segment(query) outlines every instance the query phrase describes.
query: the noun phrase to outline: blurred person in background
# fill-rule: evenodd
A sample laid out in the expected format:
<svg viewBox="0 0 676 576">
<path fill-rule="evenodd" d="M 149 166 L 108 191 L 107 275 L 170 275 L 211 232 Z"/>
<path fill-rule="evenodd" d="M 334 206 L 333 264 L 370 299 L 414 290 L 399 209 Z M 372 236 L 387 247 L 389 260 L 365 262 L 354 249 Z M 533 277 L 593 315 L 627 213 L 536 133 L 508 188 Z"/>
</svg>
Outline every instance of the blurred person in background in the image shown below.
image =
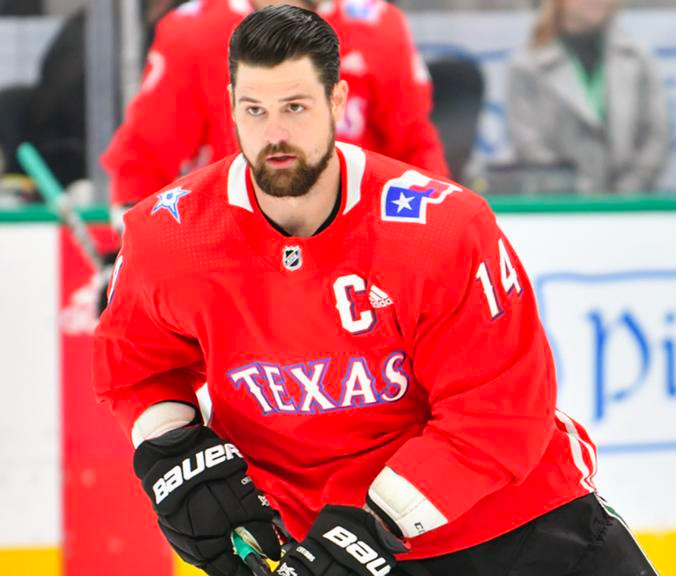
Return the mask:
<svg viewBox="0 0 676 576">
<path fill-rule="evenodd" d="M 437 53 L 430 56 L 427 62 L 433 86 L 433 108 L 431 117 L 441 136 L 445 153 L 445 158 L 455 181 L 466 184 L 472 171 L 469 167 L 476 139 L 479 119 L 483 104 L 485 81 L 480 65 L 476 59 L 467 55 Z"/>
<path fill-rule="evenodd" d="M 0 91 L 0 159 L 0 173 L 18 174 L 23 172 L 16 159 L 16 150 L 21 141 L 29 141 L 35 145 L 55 173 L 58 180 L 65 185 L 86 177 L 85 90 L 85 9 L 80 9 L 71 14 L 63 23 L 41 57 L 38 77 L 35 83 L 9 86 Z"/>
<path fill-rule="evenodd" d="M 221 158 L 238 150 L 233 123 L 228 110 L 226 88 L 228 84 L 226 49 L 231 32 L 248 13 L 271 4 L 285 3 L 316 9 L 336 30 L 341 42 L 341 76 L 349 81 L 351 89 L 344 120 L 338 126 L 337 138 L 381 153 L 443 175 L 449 175 L 439 135 L 430 119 L 432 89 L 427 68 L 417 52 L 403 14 L 399 9 L 383 0 L 338 0 L 334 2 L 241 0 L 197 0 L 179 6 L 164 16 L 157 24 L 140 91 L 127 110 L 125 119 L 102 158 L 102 163 L 112 178 L 112 222 L 121 227 L 121 215 L 127 207 L 154 193 L 183 173 Z M 161 15 L 171 2 L 160 0 L 151 14 Z"/>
<path fill-rule="evenodd" d="M 570 163 L 576 172 L 577 191 L 581 193 L 607 192 L 628 193 L 654 190 L 668 154 L 668 128 L 666 98 L 652 58 L 615 27 L 614 16 L 620 4 L 619 0 L 542 0 L 528 47 L 515 55 L 510 63 L 508 74 L 507 121 L 516 160 L 523 163 L 550 164 Z"/>
<path fill-rule="evenodd" d="M 43 12 L 43 4 L 42 0 L 0 0 L 0 16 L 32 16 L 41 15 Z"/>
<path fill-rule="evenodd" d="M 42 59 L 39 79 L 31 98 L 25 138 L 36 146 L 63 185 L 68 185 L 87 176 L 86 157 L 85 96 L 85 42 L 86 8 L 77 10 L 64 21 L 63 25 Z"/>
</svg>

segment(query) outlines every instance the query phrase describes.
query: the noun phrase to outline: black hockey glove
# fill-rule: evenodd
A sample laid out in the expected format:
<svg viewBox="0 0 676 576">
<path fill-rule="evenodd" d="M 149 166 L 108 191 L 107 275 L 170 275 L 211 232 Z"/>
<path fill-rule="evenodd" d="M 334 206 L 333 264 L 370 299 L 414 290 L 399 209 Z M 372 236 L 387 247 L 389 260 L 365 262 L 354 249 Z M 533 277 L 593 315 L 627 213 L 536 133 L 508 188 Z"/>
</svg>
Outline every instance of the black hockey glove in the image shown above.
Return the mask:
<svg viewBox="0 0 676 576">
<path fill-rule="evenodd" d="M 408 548 L 373 515 L 365 510 L 348 506 L 329 506 L 323 508 L 313 524 L 306 538 L 291 548 L 275 571 L 275 576 L 384 576 L 390 572 L 396 563 L 393 554 L 407 552 Z"/>
<path fill-rule="evenodd" d="M 264 495 L 257 490 L 246 473 L 247 465 L 236 448 L 219 437 L 210 429 L 203 426 L 187 426 L 164 434 L 158 438 L 142 442 L 136 450 L 134 457 L 134 469 L 151 501 L 158 516 L 159 526 L 180 557 L 187 562 L 197 566 L 212 576 L 230 576 L 248 573 L 243 563 L 234 555 L 230 533 L 236 528 L 243 528 L 247 533 L 245 538 L 269 558 L 278 559 L 280 555 L 280 544 L 271 522 L 274 512 Z"/>
</svg>

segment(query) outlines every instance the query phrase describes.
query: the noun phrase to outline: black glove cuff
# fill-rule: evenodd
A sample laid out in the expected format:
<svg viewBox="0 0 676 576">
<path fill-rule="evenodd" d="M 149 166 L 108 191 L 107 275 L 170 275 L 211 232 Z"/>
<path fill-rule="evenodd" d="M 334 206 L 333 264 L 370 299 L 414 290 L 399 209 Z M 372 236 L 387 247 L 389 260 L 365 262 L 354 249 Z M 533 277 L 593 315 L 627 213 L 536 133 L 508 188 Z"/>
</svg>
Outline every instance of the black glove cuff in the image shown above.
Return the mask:
<svg viewBox="0 0 676 576">
<path fill-rule="evenodd" d="M 134 455 L 134 467 L 136 475 L 140 478 L 145 491 L 150 496 L 156 511 L 161 514 L 171 513 L 179 505 L 186 494 L 199 484 L 216 480 L 225 480 L 229 478 L 246 474 L 247 465 L 235 446 L 223 440 L 211 430 L 203 426 L 187 426 L 166 433 L 155 439 L 143 441 L 138 447 Z"/>
<path fill-rule="evenodd" d="M 134 469 L 136 476 L 142 479 L 160 459 L 179 456 L 196 449 L 226 443 L 208 427 L 191 424 L 168 432 L 156 438 L 146 440 L 139 445 L 134 454 Z M 245 463 L 238 451 L 236 451 L 236 456 Z"/>
</svg>

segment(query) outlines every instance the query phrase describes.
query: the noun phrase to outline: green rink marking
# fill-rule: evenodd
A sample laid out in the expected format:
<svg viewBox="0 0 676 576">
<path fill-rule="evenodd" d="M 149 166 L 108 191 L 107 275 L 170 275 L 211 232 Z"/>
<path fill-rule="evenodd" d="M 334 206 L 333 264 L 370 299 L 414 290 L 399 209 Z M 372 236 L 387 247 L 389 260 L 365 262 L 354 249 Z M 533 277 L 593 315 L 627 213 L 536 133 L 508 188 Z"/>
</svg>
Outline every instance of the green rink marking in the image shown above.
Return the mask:
<svg viewBox="0 0 676 576">
<path fill-rule="evenodd" d="M 665 212 L 676 212 L 676 197 L 638 196 L 606 197 L 539 196 L 487 196 L 486 198 L 495 212 L 502 214 L 583 213 Z M 56 222 L 60 219 L 53 210 L 39 204 L 14 207 L 0 207 L 0 222 Z M 78 211 L 86 222 L 108 223 L 109 219 L 107 205 L 99 204 Z"/>
</svg>

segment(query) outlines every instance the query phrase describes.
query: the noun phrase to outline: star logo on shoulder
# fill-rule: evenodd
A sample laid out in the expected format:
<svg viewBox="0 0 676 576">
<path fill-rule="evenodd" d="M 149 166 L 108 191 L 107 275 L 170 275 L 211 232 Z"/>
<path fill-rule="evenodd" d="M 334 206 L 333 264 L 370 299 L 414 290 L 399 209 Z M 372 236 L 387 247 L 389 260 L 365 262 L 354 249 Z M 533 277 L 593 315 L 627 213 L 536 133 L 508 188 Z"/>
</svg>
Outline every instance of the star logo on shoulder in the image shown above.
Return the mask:
<svg viewBox="0 0 676 576">
<path fill-rule="evenodd" d="M 408 170 L 402 176 L 388 181 L 383 189 L 381 203 L 381 216 L 383 220 L 388 221 L 426 223 L 428 207 L 432 205 L 439 204 L 449 195 L 462 190 L 460 186 L 447 182 L 435 180 L 413 170 Z"/>
<path fill-rule="evenodd" d="M 152 216 L 161 210 L 167 210 L 176 221 L 180 224 L 181 222 L 180 213 L 178 207 L 178 203 L 181 198 L 189 194 L 190 190 L 183 189 L 180 186 L 161 193 L 158 195 L 158 199 L 151 211 Z"/>
</svg>

